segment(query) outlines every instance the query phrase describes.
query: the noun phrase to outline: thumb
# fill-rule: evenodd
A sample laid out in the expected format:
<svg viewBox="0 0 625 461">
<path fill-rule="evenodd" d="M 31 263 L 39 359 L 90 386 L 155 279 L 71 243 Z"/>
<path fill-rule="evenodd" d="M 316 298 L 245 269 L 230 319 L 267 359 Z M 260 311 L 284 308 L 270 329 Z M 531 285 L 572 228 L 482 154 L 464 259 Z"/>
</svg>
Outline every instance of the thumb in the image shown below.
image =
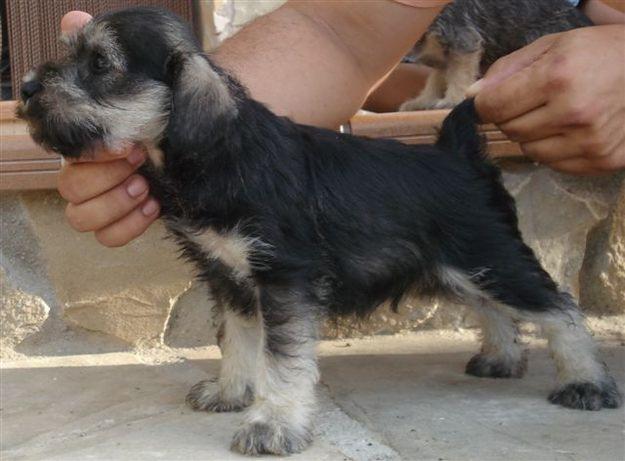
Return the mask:
<svg viewBox="0 0 625 461">
<path fill-rule="evenodd" d="M 542 37 L 529 45 L 497 60 L 488 70 L 483 78 L 477 81 L 469 87 L 466 93 L 466 97 L 474 97 L 485 88 L 495 86 L 525 68 L 537 61 L 544 54 L 549 50 L 559 34 L 554 34 Z"/>
<path fill-rule="evenodd" d="M 76 32 L 82 28 L 92 19 L 91 15 L 85 12 L 81 11 L 72 11 L 65 14 L 61 20 L 61 32 L 64 34 L 70 34 Z"/>
</svg>

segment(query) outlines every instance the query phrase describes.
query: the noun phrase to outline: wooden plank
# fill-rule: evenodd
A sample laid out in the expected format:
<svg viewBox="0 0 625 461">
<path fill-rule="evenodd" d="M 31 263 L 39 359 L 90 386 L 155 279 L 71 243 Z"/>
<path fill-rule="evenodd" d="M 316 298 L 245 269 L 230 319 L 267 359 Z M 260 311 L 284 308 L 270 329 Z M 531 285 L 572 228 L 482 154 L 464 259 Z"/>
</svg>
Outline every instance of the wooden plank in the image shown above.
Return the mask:
<svg viewBox="0 0 625 461">
<path fill-rule="evenodd" d="M 400 136 L 393 138 L 407 144 L 432 144 L 436 142 L 437 138 L 437 134 L 425 134 L 427 135 L 409 136 Z M 515 143 L 510 142 L 504 134 L 499 131 L 495 131 L 491 132 L 487 131 L 481 131 L 482 135 L 484 135 L 489 145 L 492 143 L 501 141 L 513 144 Z"/>
<path fill-rule="evenodd" d="M 48 153 L 33 141 L 24 129 L 22 129 L 23 134 L 15 134 L 16 126 L 25 127 L 27 123 L 16 118 L 15 113 L 16 101 L 1 101 L 0 106 L 0 190 L 23 190 L 54 189 L 57 185 L 58 172 L 61 166 L 61 159 L 59 155 Z"/>
<path fill-rule="evenodd" d="M 38 160 L 22 161 L 24 160 L 16 161 L 6 161 L 0 162 L 0 173 L 11 172 L 18 172 L 33 171 L 31 172 L 51 170 L 55 171 L 61 168 L 61 159 L 40 159 Z"/>
<path fill-rule="evenodd" d="M 50 189 L 55 189 L 57 186 L 58 174 L 58 170 L 53 170 L 51 171 L 21 172 L 9 172 L 0 174 L 0 190 L 27 190 Z"/>
<path fill-rule="evenodd" d="M 59 155 L 48 153 L 31 139 L 29 135 L 23 134 L 25 135 L 3 135 L 1 138 L 0 161 L 17 161 L 22 160 L 26 161 L 33 160 L 45 160 L 60 159 Z"/>
<path fill-rule="evenodd" d="M 16 119 L 15 113 L 17 102 L 13 100 L 9 101 L 0 101 L 0 122 L 10 121 Z"/>
<path fill-rule="evenodd" d="M 402 112 L 379 114 L 367 113 L 357 114 L 346 124 L 341 127 L 341 131 L 353 134 L 375 138 L 393 138 L 408 144 L 430 144 L 435 142 L 442 122 L 449 113 L 449 110 L 432 110 L 428 111 Z M 506 136 L 492 124 L 480 125 L 479 130 L 487 139 L 487 151 L 492 157 L 505 156 L 521 156 L 522 152 L 519 145 L 508 140 Z"/>
<path fill-rule="evenodd" d="M 603 2 L 616 9 L 622 12 L 625 12 L 625 0 L 602 0 Z"/>
</svg>

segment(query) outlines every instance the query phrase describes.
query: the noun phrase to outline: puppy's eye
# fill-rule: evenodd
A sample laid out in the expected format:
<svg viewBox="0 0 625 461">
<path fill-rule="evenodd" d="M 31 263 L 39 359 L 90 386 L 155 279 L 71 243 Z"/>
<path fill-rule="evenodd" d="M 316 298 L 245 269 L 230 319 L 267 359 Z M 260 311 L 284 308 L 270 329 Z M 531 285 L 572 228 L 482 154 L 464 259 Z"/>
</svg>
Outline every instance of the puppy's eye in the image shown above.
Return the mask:
<svg viewBox="0 0 625 461">
<path fill-rule="evenodd" d="M 90 67 L 92 72 L 96 74 L 101 74 L 108 70 L 110 66 L 108 61 L 103 55 L 99 53 L 95 53 L 92 57 L 90 63 Z"/>
</svg>

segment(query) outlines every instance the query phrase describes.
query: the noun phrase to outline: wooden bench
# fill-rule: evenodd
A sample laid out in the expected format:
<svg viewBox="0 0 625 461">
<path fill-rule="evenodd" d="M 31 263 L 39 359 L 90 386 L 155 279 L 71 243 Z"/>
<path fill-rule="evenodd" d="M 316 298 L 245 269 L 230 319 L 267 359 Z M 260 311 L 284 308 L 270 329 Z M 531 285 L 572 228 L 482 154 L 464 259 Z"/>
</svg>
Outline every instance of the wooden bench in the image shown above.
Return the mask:
<svg viewBox="0 0 625 461">
<path fill-rule="evenodd" d="M 58 172 L 61 166 L 60 157 L 46 152 L 31 140 L 25 123 L 15 117 L 15 101 L 5 101 L 0 103 L 0 190 L 19 190 L 52 189 L 56 188 Z M 393 138 L 409 144 L 430 144 L 435 141 L 438 129 L 448 110 L 375 114 L 359 114 L 340 128 L 342 132 L 378 138 Z M 495 157 L 503 157 L 516 156 L 520 154 L 519 146 L 506 139 L 505 135 L 491 125 L 485 125 L 480 128 L 488 140 L 488 152 Z"/>
</svg>

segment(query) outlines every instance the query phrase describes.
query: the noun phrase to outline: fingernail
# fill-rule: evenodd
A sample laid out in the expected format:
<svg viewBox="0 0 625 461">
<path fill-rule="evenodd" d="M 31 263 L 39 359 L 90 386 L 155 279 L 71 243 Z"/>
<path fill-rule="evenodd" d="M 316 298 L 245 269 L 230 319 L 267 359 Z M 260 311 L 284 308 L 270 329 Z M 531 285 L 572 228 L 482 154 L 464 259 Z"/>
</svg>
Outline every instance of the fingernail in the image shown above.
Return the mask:
<svg viewBox="0 0 625 461">
<path fill-rule="evenodd" d="M 480 79 L 475 82 L 467 89 L 466 94 L 468 96 L 474 96 L 482 90 L 484 85 L 484 79 Z"/>
<path fill-rule="evenodd" d="M 149 199 L 143 206 L 141 210 L 144 215 L 147 216 L 151 216 L 158 212 L 159 208 L 159 206 L 158 202 L 154 199 Z"/>
<path fill-rule="evenodd" d="M 129 156 L 128 154 L 127 160 L 131 165 L 136 166 L 142 163 L 145 159 L 143 151 L 139 149 L 135 148 Z"/>
<path fill-rule="evenodd" d="M 144 179 L 140 177 L 135 177 L 130 183 L 127 187 L 127 192 L 131 197 L 135 198 L 139 196 L 144 193 L 147 189 L 147 184 Z"/>
</svg>

